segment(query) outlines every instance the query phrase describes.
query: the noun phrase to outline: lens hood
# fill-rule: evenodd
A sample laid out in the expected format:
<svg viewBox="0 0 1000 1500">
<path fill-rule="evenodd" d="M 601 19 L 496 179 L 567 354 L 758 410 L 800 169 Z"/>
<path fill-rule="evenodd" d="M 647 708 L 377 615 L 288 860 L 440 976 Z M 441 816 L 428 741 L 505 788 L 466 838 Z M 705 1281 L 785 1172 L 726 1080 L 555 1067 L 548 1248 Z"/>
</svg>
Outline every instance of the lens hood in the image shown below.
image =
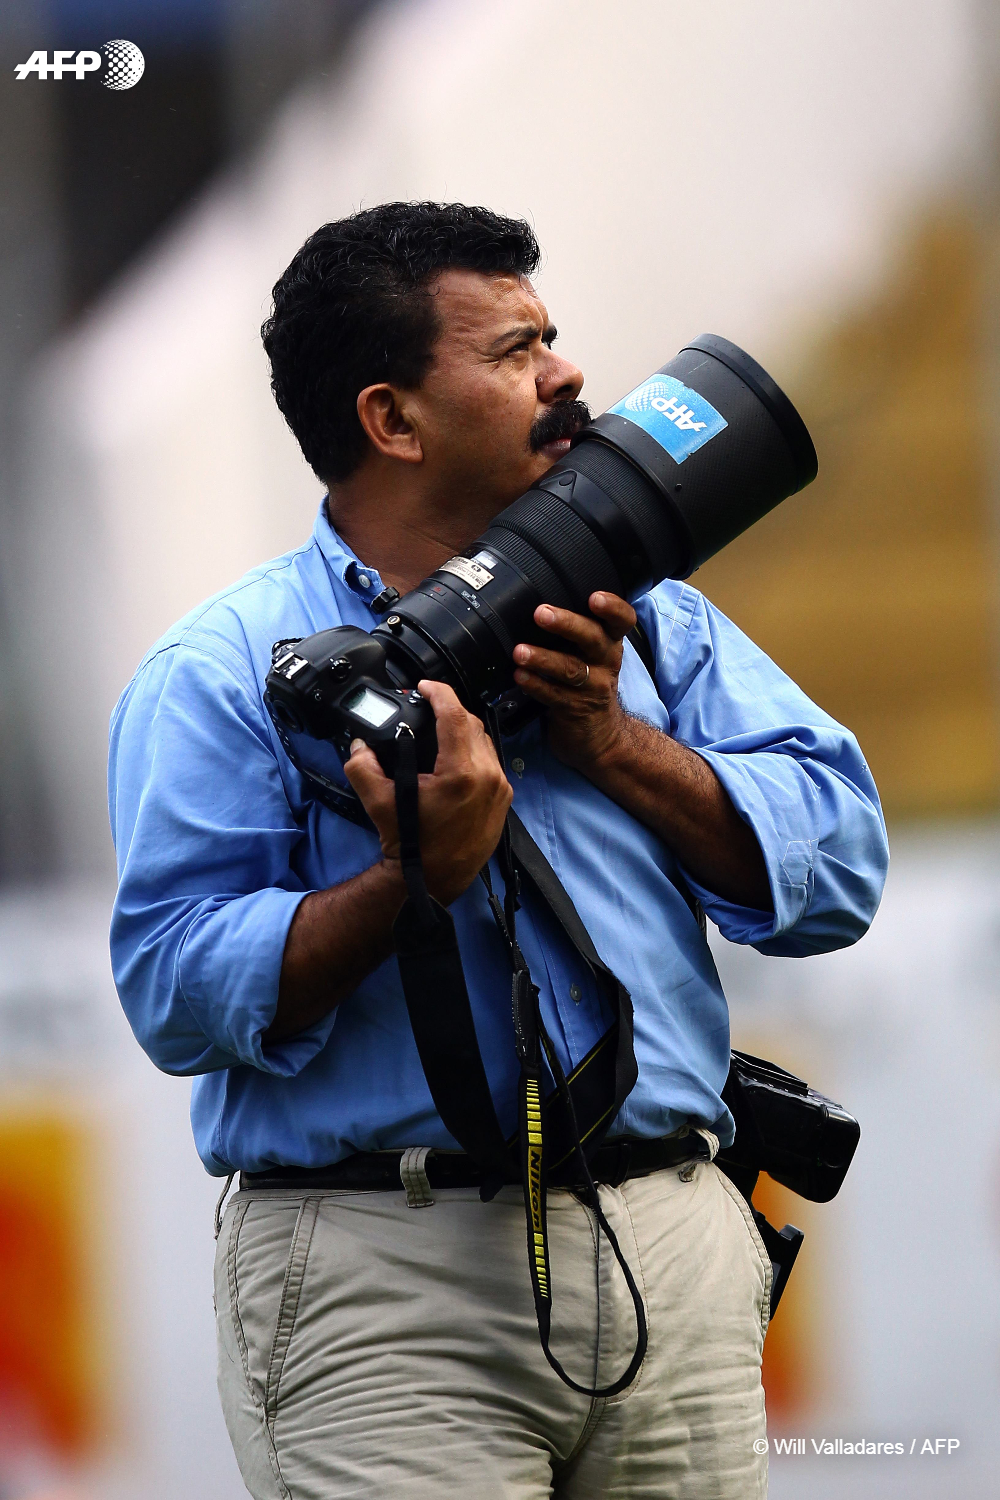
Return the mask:
<svg viewBox="0 0 1000 1500">
<path fill-rule="evenodd" d="M 765 406 L 782 432 L 792 454 L 796 469 L 795 493 L 814 481 L 818 472 L 818 460 L 814 444 L 805 423 L 790 400 L 761 365 L 737 345 L 719 335 L 704 334 L 686 344 L 684 349 L 705 353 L 722 362 L 748 386 Z"/>
</svg>

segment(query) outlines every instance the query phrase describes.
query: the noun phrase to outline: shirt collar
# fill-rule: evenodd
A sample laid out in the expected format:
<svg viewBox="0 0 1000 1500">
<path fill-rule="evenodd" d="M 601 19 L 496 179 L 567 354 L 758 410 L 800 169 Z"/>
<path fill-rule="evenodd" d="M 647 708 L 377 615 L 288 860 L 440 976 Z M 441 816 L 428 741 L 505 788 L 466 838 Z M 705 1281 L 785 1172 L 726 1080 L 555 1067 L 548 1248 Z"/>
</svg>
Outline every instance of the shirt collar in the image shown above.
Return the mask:
<svg viewBox="0 0 1000 1500">
<path fill-rule="evenodd" d="M 369 604 L 383 592 L 384 585 L 378 570 L 364 564 L 330 524 L 327 507 L 327 496 L 323 496 L 313 531 L 314 538 L 334 574 L 356 597 Z"/>
</svg>

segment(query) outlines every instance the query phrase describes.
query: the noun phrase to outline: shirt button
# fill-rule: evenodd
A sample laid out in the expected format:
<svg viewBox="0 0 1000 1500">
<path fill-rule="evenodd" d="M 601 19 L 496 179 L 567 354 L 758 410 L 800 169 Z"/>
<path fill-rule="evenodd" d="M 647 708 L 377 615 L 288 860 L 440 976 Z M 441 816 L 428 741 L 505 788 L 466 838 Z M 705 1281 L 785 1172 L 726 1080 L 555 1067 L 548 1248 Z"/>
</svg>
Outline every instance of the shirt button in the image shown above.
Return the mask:
<svg viewBox="0 0 1000 1500">
<path fill-rule="evenodd" d="M 574 1002 L 579 1003 L 582 993 L 580 986 L 574 982 L 570 987 L 569 993 L 571 998 Z"/>
<path fill-rule="evenodd" d="M 512 770 L 520 777 L 522 776 L 525 768 L 525 761 L 520 757 L 514 757 L 511 762 Z"/>
<path fill-rule="evenodd" d="M 371 579 L 366 573 L 360 573 L 357 579 L 358 583 L 361 588 L 366 590 L 371 587 Z"/>
</svg>

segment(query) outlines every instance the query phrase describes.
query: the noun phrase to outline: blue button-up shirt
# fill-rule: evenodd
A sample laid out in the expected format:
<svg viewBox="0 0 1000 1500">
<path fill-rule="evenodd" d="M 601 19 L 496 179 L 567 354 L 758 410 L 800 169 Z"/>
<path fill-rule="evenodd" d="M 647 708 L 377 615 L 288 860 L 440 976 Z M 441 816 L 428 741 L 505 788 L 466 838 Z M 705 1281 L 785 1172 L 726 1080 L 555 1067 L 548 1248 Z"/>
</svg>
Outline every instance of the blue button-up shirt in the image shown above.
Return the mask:
<svg viewBox="0 0 1000 1500">
<path fill-rule="evenodd" d="M 281 1043 L 262 1040 L 275 1012 L 283 951 L 295 909 L 306 894 L 347 880 L 380 859 L 378 838 L 317 803 L 281 748 L 262 699 L 273 642 L 345 623 L 370 629 L 382 579 L 347 549 L 321 509 L 310 542 L 250 574 L 185 617 L 150 650 L 116 707 L 111 725 L 110 806 L 120 879 L 111 932 L 112 965 L 122 1003 L 139 1042 L 160 1069 L 193 1076 L 192 1121 L 199 1154 L 210 1173 L 332 1163 L 354 1151 L 417 1145 L 455 1148 L 434 1109 L 411 1032 L 395 959 L 390 957 L 320 1022 Z M 666 581 L 636 606 L 656 654 L 655 684 L 628 644 L 619 681 L 625 707 L 693 748 L 707 760 L 761 843 L 773 897 L 773 915 L 723 900 L 682 872 L 725 937 L 769 954 L 804 956 L 852 944 L 866 931 L 879 902 L 887 864 L 886 834 L 875 787 L 854 737 L 818 708 L 695 588 Z M 656 835 L 551 754 L 537 722 L 506 744 L 516 810 L 567 888 L 602 957 L 632 993 L 638 1080 L 611 1132 L 662 1137 L 688 1122 L 711 1127 L 726 1145 L 733 1125 L 720 1097 L 729 1061 L 729 1011 L 709 948 L 677 885 L 676 859 Z M 515 1129 L 517 1069 L 511 1023 L 509 961 L 477 880 L 452 906 L 482 1053 L 502 1126 Z M 540 994 L 543 1018 L 568 1072 L 596 1042 L 612 1020 L 590 974 L 548 914 L 528 900 L 518 915 L 518 936 Z"/>
</svg>

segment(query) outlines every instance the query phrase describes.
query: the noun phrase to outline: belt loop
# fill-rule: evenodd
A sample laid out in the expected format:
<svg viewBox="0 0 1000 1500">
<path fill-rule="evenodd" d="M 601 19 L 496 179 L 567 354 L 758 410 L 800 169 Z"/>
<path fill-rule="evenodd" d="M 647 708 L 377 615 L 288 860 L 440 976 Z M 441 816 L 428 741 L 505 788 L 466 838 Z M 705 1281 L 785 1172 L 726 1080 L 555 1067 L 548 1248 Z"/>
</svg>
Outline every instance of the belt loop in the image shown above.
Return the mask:
<svg viewBox="0 0 1000 1500">
<path fill-rule="evenodd" d="M 692 1127 L 691 1134 L 699 1136 L 702 1149 L 696 1152 L 690 1161 L 684 1164 L 678 1174 L 679 1178 L 682 1182 L 689 1183 L 694 1180 L 699 1165 L 705 1161 L 712 1162 L 719 1151 L 719 1141 L 717 1136 L 709 1130 L 699 1127 Z"/>
<path fill-rule="evenodd" d="M 421 1208 L 433 1205 L 434 1199 L 431 1193 L 426 1167 L 431 1148 L 425 1147 L 410 1147 L 403 1150 L 400 1160 L 399 1168 L 401 1181 L 406 1193 L 408 1208 Z"/>
</svg>

